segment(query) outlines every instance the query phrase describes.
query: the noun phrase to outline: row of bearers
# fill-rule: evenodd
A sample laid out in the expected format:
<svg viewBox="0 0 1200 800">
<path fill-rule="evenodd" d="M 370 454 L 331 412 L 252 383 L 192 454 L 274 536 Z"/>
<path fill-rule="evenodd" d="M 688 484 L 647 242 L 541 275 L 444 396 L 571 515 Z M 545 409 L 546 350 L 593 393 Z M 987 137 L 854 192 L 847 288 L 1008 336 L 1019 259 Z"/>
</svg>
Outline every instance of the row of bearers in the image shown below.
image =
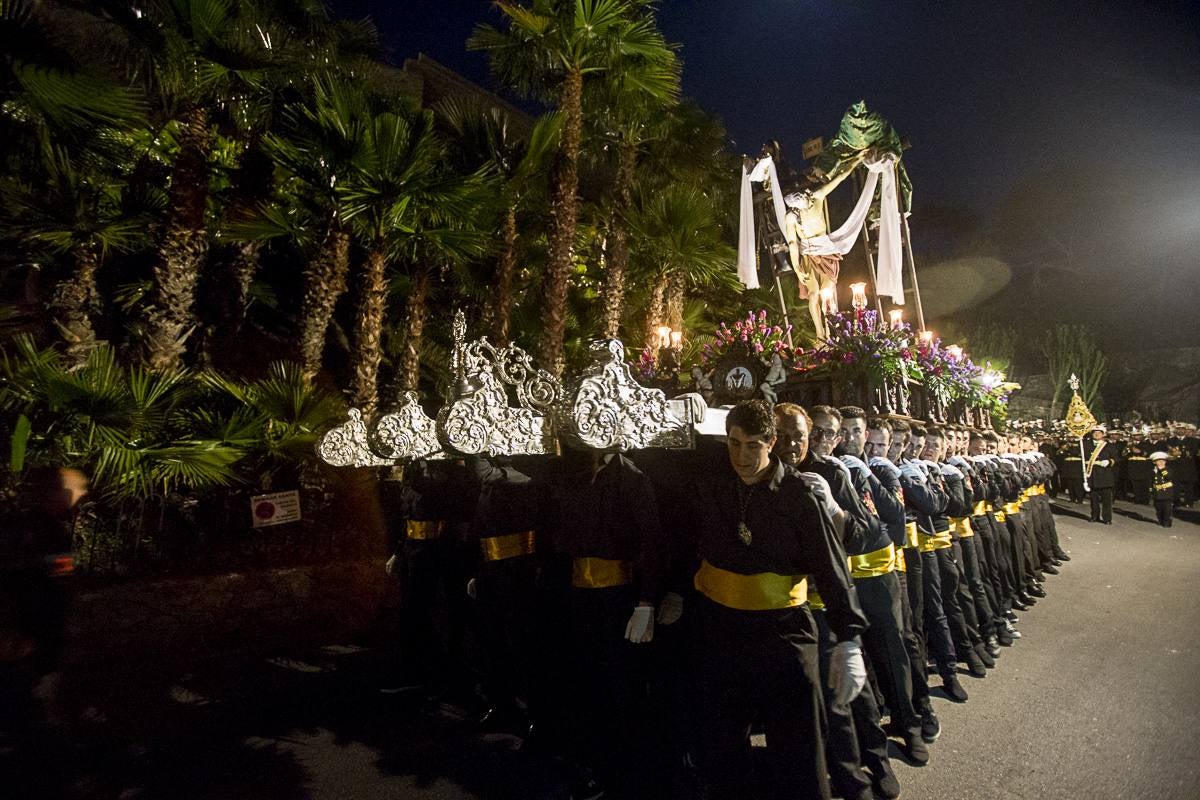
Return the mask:
<svg viewBox="0 0 1200 800">
<path fill-rule="evenodd" d="M 729 411 L 725 447 L 707 440 L 695 451 L 618 454 L 567 453 L 561 460 L 500 467 L 483 461 L 460 465 L 458 482 L 420 468 L 406 478 L 405 535 L 398 547 L 406 578 L 409 653 L 431 654 L 433 582 L 468 583 L 485 656 L 482 668 L 491 717 L 531 719 L 581 767 L 573 797 L 627 796 L 786 797 L 897 797 L 901 789 L 886 756 L 890 736 L 913 764 L 924 765 L 941 729 L 931 703 L 927 664 L 932 663 L 950 700 L 966 702 L 958 665 L 982 678 L 1017 637 L 1015 614 L 1045 595 L 1041 578 L 1068 558 L 1059 546 L 1043 487 L 1054 467 L 1028 443 L 955 427 L 926 429 L 898 420 L 868 419 L 860 408 L 777 406 L 750 400 Z M 765 733 L 766 751 L 751 751 L 750 731 Z M 569 642 L 538 635 L 547 630 L 569 630 Z"/>
</svg>

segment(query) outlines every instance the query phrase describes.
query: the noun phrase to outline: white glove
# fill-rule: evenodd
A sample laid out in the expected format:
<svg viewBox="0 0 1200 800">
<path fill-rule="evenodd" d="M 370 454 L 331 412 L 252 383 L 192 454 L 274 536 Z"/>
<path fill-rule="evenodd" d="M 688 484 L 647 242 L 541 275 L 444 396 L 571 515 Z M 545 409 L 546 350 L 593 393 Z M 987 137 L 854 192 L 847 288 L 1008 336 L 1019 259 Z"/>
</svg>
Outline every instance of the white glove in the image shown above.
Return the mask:
<svg viewBox="0 0 1200 800">
<path fill-rule="evenodd" d="M 680 594 L 673 592 L 668 592 L 663 598 L 659 606 L 656 620 L 658 624 L 668 626 L 677 622 L 681 617 L 683 613 L 683 599 Z"/>
<path fill-rule="evenodd" d="M 829 668 L 829 686 L 833 694 L 832 705 L 835 710 L 844 711 L 852 700 L 863 690 L 867 680 L 867 673 L 860 644 L 852 640 L 838 643 L 831 654 Z"/>
<path fill-rule="evenodd" d="M 1110 460 L 1104 459 L 1106 460 L 1101 460 L 1097 462 L 1099 466 L 1106 468 L 1110 466 Z"/>
<path fill-rule="evenodd" d="M 647 643 L 652 641 L 654 630 L 654 607 L 649 605 L 638 605 L 634 610 L 627 624 L 625 632 L 625 639 L 633 643 Z"/>
<path fill-rule="evenodd" d="M 397 561 L 397 557 L 394 553 L 385 563 L 385 571 L 388 576 L 392 575 L 394 571 Z"/>
<path fill-rule="evenodd" d="M 469 598 L 473 600 L 477 600 L 477 584 L 475 578 L 471 578 L 467 583 L 466 588 L 466 593 Z"/>
</svg>

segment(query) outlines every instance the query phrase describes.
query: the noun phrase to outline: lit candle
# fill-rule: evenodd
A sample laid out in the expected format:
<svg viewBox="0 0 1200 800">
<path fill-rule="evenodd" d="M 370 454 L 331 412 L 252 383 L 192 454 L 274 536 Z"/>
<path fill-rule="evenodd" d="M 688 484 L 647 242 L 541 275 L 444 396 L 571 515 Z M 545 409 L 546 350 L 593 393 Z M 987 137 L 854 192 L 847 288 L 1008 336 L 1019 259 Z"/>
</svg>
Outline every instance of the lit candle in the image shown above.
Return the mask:
<svg viewBox="0 0 1200 800">
<path fill-rule="evenodd" d="M 962 347 L 957 345 L 950 345 L 945 348 L 952 359 L 956 361 L 961 361 L 963 354 Z"/>
<path fill-rule="evenodd" d="M 901 327 L 903 314 L 902 310 L 898 309 L 892 309 L 889 313 L 890 324 L 893 329 L 898 329 Z"/>
<path fill-rule="evenodd" d="M 675 350 L 680 350 L 682 347 L 682 331 L 676 330 L 672 330 L 670 333 L 670 338 L 671 348 Z"/>
<path fill-rule="evenodd" d="M 658 343 L 660 348 L 667 348 L 670 346 L 671 336 L 671 327 L 664 325 L 659 325 L 655 330 L 658 337 Z"/>
<path fill-rule="evenodd" d="M 837 312 L 836 304 L 836 300 L 834 295 L 834 291 L 831 287 L 827 287 L 820 290 L 822 308 L 825 314 L 831 315 Z"/>
<path fill-rule="evenodd" d="M 922 331 L 920 335 L 920 339 L 922 346 L 931 346 L 933 339 L 933 331 Z"/>
<path fill-rule="evenodd" d="M 850 288 L 852 292 L 852 307 L 857 310 L 865 309 L 867 305 L 866 286 L 864 282 L 850 284 Z"/>
</svg>

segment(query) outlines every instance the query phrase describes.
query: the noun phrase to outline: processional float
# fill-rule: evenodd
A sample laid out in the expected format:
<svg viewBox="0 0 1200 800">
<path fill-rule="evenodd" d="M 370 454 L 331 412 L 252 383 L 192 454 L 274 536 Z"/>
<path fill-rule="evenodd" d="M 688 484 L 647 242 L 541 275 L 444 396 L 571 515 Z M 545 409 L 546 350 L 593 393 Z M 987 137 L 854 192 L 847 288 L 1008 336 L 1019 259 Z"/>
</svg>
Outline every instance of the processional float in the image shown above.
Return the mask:
<svg viewBox="0 0 1200 800">
<path fill-rule="evenodd" d="M 624 345 L 618 340 L 599 340 L 590 347 L 590 365 L 565 387 L 549 373 L 534 366 L 531 357 L 517 345 L 495 347 L 484 337 L 467 342 L 465 317 L 460 310 L 454 316 L 452 366 L 454 381 L 443 408 L 430 418 L 412 392 L 405 393 L 398 408 L 374 420 L 365 419 L 359 409 L 350 409 L 347 422 L 327 432 L 317 447 L 319 458 L 337 467 L 377 467 L 398 465 L 417 459 L 437 459 L 473 455 L 498 456 L 554 454 L 560 438 L 578 447 L 604 451 L 625 451 L 648 448 L 686 448 L 692 446 L 697 426 L 705 420 L 705 404 L 694 396 L 668 400 L 663 390 L 641 386 L 633 377 L 626 361 Z"/>
</svg>

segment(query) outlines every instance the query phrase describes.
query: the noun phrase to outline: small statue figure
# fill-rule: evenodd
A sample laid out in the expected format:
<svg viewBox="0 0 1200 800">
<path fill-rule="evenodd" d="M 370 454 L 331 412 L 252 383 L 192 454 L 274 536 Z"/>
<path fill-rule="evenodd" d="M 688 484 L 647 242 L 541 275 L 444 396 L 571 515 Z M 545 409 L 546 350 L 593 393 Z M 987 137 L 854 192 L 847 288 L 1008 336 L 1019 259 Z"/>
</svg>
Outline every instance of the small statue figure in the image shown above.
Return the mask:
<svg viewBox="0 0 1200 800">
<path fill-rule="evenodd" d="M 712 380 L 712 371 L 705 373 L 703 369 L 699 366 L 694 366 L 691 371 L 693 390 L 702 396 L 706 404 L 710 404 L 714 393 L 714 386 Z"/>
<path fill-rule="evenodd" d="M 777 387 L 781 386 L 786 382 L 787 374 L 780 355 L 776 353 L 772 355 L 771 364 L 763 382 L 759 388 L 765 399 L 773 405 L 778 402 Z"/>
</svg>

